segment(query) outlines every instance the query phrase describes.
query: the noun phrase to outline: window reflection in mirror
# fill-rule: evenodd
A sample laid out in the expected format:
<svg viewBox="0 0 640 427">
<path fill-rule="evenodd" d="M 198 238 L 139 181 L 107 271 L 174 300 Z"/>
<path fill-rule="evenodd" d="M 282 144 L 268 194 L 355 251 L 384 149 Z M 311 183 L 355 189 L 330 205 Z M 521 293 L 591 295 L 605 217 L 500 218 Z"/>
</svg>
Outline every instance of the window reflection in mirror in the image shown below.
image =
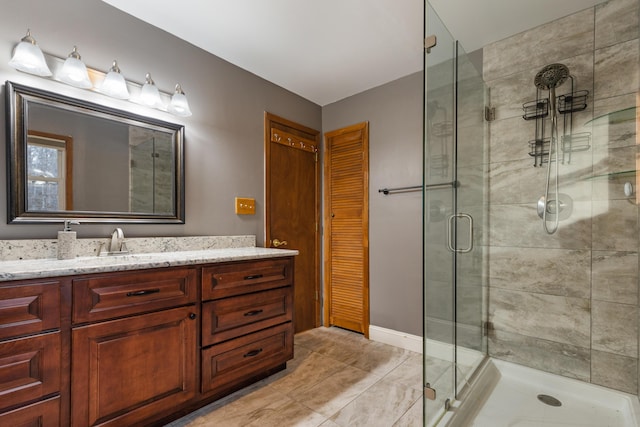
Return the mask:
<svg viewBox="0 0 640 427">
<path fill-rule="evenodd" d="M 12 83 L 7 81 L 9 141 L 10 222 L 59 221 L 59 218 L 82 218 L 86 221 L 103 222 L 152 222 L 156 223 L 184 222 L 183 143 L 184 128 L 180 125 L 140 116 Z"/>
<path fill-rule="evenodd" d="M 26 159 L 27 163 L 27 210 L 39 211 L 73 210 L 72 167 L 73 163 L 72 148 L 72 137 L 35 131 L 29 131 L 28 134 Z"/>
</svg>

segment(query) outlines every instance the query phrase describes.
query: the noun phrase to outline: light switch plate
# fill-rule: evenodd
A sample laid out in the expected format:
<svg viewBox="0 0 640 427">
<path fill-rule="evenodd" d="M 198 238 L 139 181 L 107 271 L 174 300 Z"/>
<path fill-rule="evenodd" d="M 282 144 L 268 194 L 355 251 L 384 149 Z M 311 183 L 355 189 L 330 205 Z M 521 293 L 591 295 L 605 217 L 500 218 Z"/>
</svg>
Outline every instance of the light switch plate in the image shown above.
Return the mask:
<svg viewBox="0 0 640 427">
<path fill-rule="evenodd" d="M 235 197 L 235 213 L 239 215 L 255 215 L 255 198 L 245 198 Z"/>
</svg>

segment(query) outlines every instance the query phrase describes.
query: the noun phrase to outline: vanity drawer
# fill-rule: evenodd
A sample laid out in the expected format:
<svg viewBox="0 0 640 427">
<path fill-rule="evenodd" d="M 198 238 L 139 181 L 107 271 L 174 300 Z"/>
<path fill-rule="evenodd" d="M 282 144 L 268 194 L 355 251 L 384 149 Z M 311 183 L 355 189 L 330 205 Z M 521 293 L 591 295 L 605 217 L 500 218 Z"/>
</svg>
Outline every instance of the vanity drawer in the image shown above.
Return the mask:
<svg viewBox="0 0 640 427">
<path fill-rule="evenodd" d="M 202 350 L 202 392 L 204 393 L 221 388 L 229 387 L 236 383 L 240 383 L 271 368 L 275 368 L 293 357 L 293 328 L 291 323 L 287 323 L 244 336 Z"/>
<path fill-rule="evenodd" d="M 0 426 L 41 427 L 56 427 L 61 425 L 60 420 L 60 397 L 57 396 L 52 398 L 13 410 L 0 415 Z"/>
<path fill-rule="evenodd" d="M 140 271 L 92 276 L 73 280 L 73 323 L 81 323 L 102 320 L 194 303 L 197 299 L 197 273 L 195 268 L 173 268 L 166 270 Z"/>
<path fill-rule="evenodd" d="M 212 301 L 203 304 L 202 315 L 202 345 L 206 346 L 222 342 L 232 338 L 292 320 L 293 316 L 293 299 L 292 290 L 290 286 L 282 288 L 259 292 Z"/>
<path fill-rule="evenodd" d="M 202 271 L 202 300 L 209 300 L 280 287 L 292 284 L 293 276 L 293 258 L 280 258 L 274 259 L 240 262 L 204 267 Z"/>
<path fill-rule="evenodd" d="M 0 342 L 0 403 L 0 410 L 15 406 L 38 399 L 51 394 L 59 392 L 60 388 L 61 364 L 61 343 L 60 332 L 53 332 L 44 334 Z"/>
<path fill-rule="evenodd" d="M 35 333 L 60 327 L 60 283 L 56 281 L 48 281 L 2 285 L 0 289 L 0 339 L 2 339 Z"/>
</svg>

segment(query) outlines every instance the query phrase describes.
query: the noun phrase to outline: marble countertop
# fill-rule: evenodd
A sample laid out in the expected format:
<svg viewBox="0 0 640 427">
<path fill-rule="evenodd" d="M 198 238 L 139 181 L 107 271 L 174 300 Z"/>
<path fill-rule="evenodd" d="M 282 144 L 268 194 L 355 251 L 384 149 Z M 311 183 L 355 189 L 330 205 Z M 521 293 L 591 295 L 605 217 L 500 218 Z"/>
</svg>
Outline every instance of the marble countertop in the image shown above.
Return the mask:
<svg viewBox="0 0 640 427">
<path fill-rule="evenodd" d="M 202 264 L 268 258 L 273 258 L 299 255 L 297 250 L 276 249 L 256 247 L 197 250 L 118 255 L 99 257 L 79 257 L 67 260 L 43 259 L 0 261 L 0 281 L 4 281 L 39 278 L 107 272 Z"/>
</svg>

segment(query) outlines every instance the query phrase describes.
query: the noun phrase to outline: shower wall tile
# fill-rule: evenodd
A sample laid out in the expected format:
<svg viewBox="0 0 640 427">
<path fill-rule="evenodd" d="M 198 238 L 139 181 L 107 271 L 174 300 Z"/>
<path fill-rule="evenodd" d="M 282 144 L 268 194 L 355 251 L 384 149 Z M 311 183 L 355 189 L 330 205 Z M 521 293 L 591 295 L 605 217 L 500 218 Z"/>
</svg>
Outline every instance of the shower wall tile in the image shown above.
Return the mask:
<svg viewBox="0 0 640 427">
<path fill-rule="evenodd" d="M 635 306 L 638 301 L 638 252 L 592 251 L 592 268 L 591 273 L 592 279 L 592 299 L 600 301 L 605 301 L 626 304 Z"/>
<path fill-rule="evenodd" d="M 588 299 L 556 296 L 518 291 L 509 291 L 497 288 L 490 291 L 489 318 L 496 330 L 524 335 L 536 338 L 588 348 L 591 344 L 590 335 L 590 304 Z"/>
<path fill-rule="evenodd" d="M 548 372 L 584 381 L 589 381 L 590 375 L 591 356 L 589 349 L 570 345 L 502 331 L 496 331 L 489 337 L 489 353 L 493 357 Z"/>
<path fill-rule="evenodd" d="M 589 250 L 576 250 L 554 249 L 498 247 L 490 247 L 490 269 L 491 285 L 494 289 L 498 288 L 516 291 L 522 291 L 549 295 L 566 296 L 586 299 L 590 297 L 591 288 L 590 283 L 590 275 L 591 255 Z"/>
<path fill-rule="evenodd" d="M 489 123 L 489 224 L 488 231 L 489 319 L 495 327 L 489 338 L 489 352 L 491 356 L 570 377 L 637 394 L 640 372 L 638 368 L 640 326 L 639 243 L 640 228 L 638 207 L 623 191 L 625 182 L 635 183 L 636 160 L 638 153 L 635 110 L 640 79 L 640 2 L 636 0 L 610 0 L 603 4 L 527 31 L 484 47 L 484 78 L 490 90 L 490 105 L 496 108 L 496 120 Z M 567 65 L 574 80 L 574 90 L 588 90 L 587 109 L 559 117 L 559 134 L 568 133 L 566 120 L 572 117 L 571 134 L 589 135 L 587 150 L 575 152 L 560 165 L 560 191 L 573 198 L 573 212 L 554 235 L 546 235 L 536 211 L 536 202 L 544 192 L 547 164 L 533 168 L 533 158 L 528 155 L 528 141 L 535 138 L 535 122 L 522 120 L 522 104 L 535 98 L 534 76 L 543 66 L 555 61 Z M 569 80 L 557 89 L 558 95 L 569 92 Z M 550 121 L 545 121 L 545 136 L 549 137 Z"/>
<path fill-rule="evenodd" d="M 638 207 L 634 204 L 626 200 L 611 200 L 607 201 L 593 201 L 593 250 L 638 251 Z"/>
<path fill-rule="evenodd" d="M 528 160 L 521 160 L 509 162 L 494 163 L 490 164 L 489 176 L 490 194 L 490 202 L 501 204 L 536 204 L 538 200 L 544 193 L 548 166 L 545 162 L 542 166 L 533 167 L 533 156 Z M 560 192 L 571 196 L 572 200 L 585 201 L 592 200 L 592 187 L 591 152 L 575 153 L 572 157 L 572 164 L 560 165 Z M 552 174 L 556 165 L 552 164 Z"/>
<path fill-rule="evenodd" d="M 524 103 L 535 100 L 537 96 L 544 98 L 548 98 L 548 91 L 537 92 L 534 81 L 536 75 L 545 64 L 535 67 L 528 64 L 524 68 L 486 83 L 490 89 L 491 105 L 496 108 L 496 120 L 518 116 L 522 119 Z M 559 58 L 554 62 L 560 62 L 566 65 L 574 79 L 574 91 L 581 90 L 587 90 L 592 94 L 593 84 L 593 74 L 592 70 L 594 53 L 589 52 L 576 56 L 572 51 L 567 57 Z M 556 91 L 558 95 L 569 93 L 571 89 L 571 79 L 567 79 Z M 551 121 L 548 117 L 547 122 Z"/>
<path fill-rule="evenodd" d="M 484 178 L 487 176 L 485 171 L 489 166 L 481 164 L 477 164 L 472 166 L 467 166 L 458 170 L 457 178 L 459 186 L 457 192 L 458 190 L 459 199 L 464 206 L 482 206 L 484 199 L 484 190 L 487 184 Z"/>
<path fill-rule="evenodd" d="M 593 134 L 592 140 L 594 151 L 611 148 L 618 148 L 636 145 L 636 127 L 635 116 L 636 98 L 635 93 L 607 98 L 599 99 L 594 101 L 594 119 L 591 130 Z"/>
<path fill-rule="evenodd" d="M 534 203 L 523 205 L 489 205 L 489 221 L 491 225 L 489 232 L 489 238 L 492 246 L 553 248 L 576 249 L 589 249 L 591 245 L 591 202 L 573 201 L 573 212 L 569 220 L 561 221 L 558 231 L 554 235 L 549 235 L 544 232 L 541 218 L 537 215 L 537 209 Z"/>
<path fill-rule="evenodd" d="M 618 0 L 614 1 L 605 2 L 597 6 L 595 10 L 595 48 L 597 49 L 633 39 L 638 38 L 640 25 L 639 19 L 640 11 L 640 2 L 637 0 Z"/>
<path fill-rule="evenodd" d="M 638 90 L 640 83 L 640 68 L 638 64 L 640 61 L 640 40 L 636 39 L 597 50 L 595 53 L 594 74 L 594 98 L 599 99 L 633 93 Z M 617 76 L 624 76 L 624 78 L 616 77 Z"/>
<path fill-rule="evenodd" d="M 591 382 L 600 385 L 628 393 L 638 394 L 638 358 L 622 356 L 610 353 L 593 350 L 591 353 Z"/>
<path fill-rule="evenodd" d="M 624 186 L 626 182 L 631 183 L 635 188 L 636 184 L 636 159 L 639 152 L 637 146 L 630 146 L 619 148 L 612 148 L 604 150 L 595 150 L 593 157 L 593 200 L 625 200 L 634 201 L 635 195 L 629 197 L 624 194 Z"/>
<path fill-rule="evenodd" d="M 483 50 L 483 74 L 486 82 L 502 76 L 512 74 L 513 70 L 538 69 L 549 63 L 559 62 L 563 58 L 567 58 L 593 51 L 594 9 L 592 8 L 565 17 L 486 46 Z"/>
<path fill-rule="evenodd" d="M 531 121 L 524 121 L 521 116 L 501 120 L 497 120 L 491 123 L 491 136 L 489 146 L 489 162 L 493 163 L 518 160 L 530 160 L 533 165 L 533 160 L 528 154 L 528 141 L 535 139 L 535 123 Z"/>
<path fill-rule="evenodd" d="M 534 203 L 544 192 L 543 176 L 544 172 L 544 168 L 534 167 L 532 159 L 527 159 L 490 164 L 489 172 L 490 200 L 490 204 L 517 204 Z"/>
<path fill-rule="evenodd" d="M 470 166 L 474 167 L 488 162 L 488 151 L 484 142 L 486 139 L 487 129 L 483 123 L 478 123 L 480 124 L 464 127 L 458 127 L 458 146 L 457 159 L 459 168 L 463 170 Z M 482 106 L 479 111 L 482 113 Z"/>
<path fill-rule="evenodd" d="M 637 357 L 638 351 L 638 318 L 637 307 L 633 305 L 622 304 L 599 301 L 593 301 L 592 306 L 592 349 L 621 355 L 631 357 Z"/>
</svg>

